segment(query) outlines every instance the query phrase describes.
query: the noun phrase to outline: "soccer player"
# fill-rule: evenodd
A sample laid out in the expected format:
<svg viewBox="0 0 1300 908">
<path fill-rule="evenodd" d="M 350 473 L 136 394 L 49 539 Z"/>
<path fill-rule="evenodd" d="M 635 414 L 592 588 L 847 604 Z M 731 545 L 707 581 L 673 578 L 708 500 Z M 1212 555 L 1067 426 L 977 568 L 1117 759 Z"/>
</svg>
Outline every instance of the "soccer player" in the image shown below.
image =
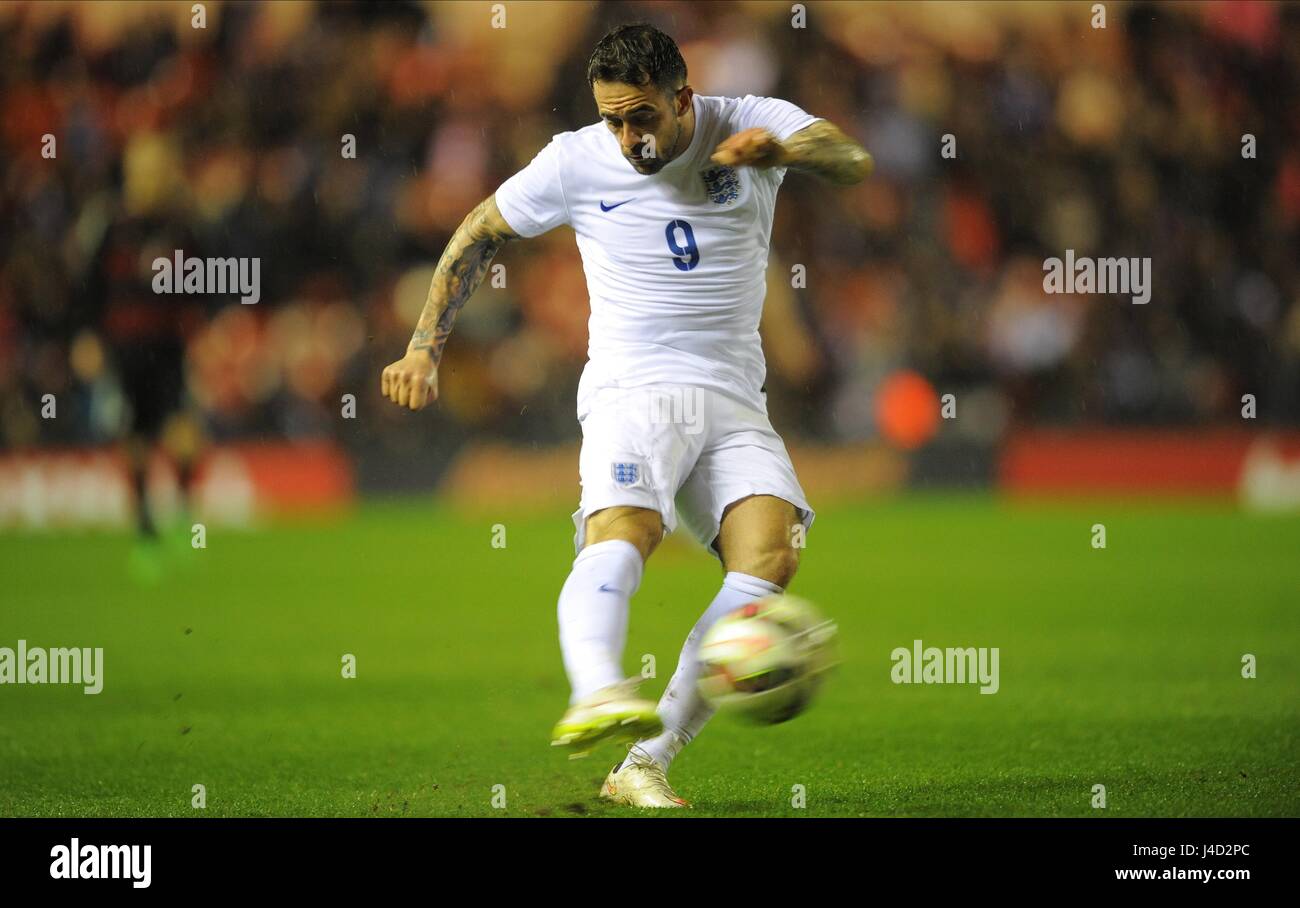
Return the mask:
<svg viewBox="0 0 1300 908">
<path fill-rule="evenodd" d="M 383 370 L 382 393 L 397 404 L 417 411 L 438 395 L 437 368 L 457 313 L 483 279 L 494 255 L 506 242 L 568 224 L 575 232 L 590 294 L 589 357 L 578 388 L 577 414 L 582 429 L 580 506 L 574 514 L 576 559 L 558 601 L 559 637 L 572 692 L 569 707 L 554 729 L 552 741 L 581 755 L 605 740 L 637 741 L 603 784 L 600 796 L 639 807 L 683 807 L 665 775 L 675 756 L 698 734 L 713 712 L 696 691 L 699 639 L 720 616 L 750 601 L 783 591 L 797 570 L 796 527 L 810 528 L 814 515 L 765 408 L 765 365 L 758 333 L 775 200 L 787 169 L 814 174 L 839 184 L 857 183 L 873 169 L 871 155 L 834 125 L 780 99 L 698 96 L 687 82 L 686 64 L 672 39 L 649 24 L 618 26 L 597 42 L 586 71 L 601 122 L 556 136 L 535 158 L 466 216 L 440 258 L 426 304 L 404 357 Z M 631 597 L 639 587 L 645 561 L 677 523 L 678 516 L 721 562 L 725 575 L 721 588 L 687 637 L 675 673 L 658 705 L 636 696 L 636 677 L 624 679 L 621 667 Z"/>
</svg>

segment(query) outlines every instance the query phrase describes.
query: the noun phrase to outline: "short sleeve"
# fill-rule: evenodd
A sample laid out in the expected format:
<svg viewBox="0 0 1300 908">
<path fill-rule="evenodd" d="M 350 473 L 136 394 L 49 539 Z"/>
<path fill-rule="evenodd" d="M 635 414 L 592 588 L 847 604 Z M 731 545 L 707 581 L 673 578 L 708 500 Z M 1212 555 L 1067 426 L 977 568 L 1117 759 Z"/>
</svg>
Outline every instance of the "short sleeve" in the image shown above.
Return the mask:
<svg viewBox="0 0 1300 908">
<path fill-rule="evenodd" d="M 570 221 L 568 207 L 561 179 L 561 150 L 560 137 L 556 136 L 521 170 L 504 182 L 496 191 L 495 198 L 499 210 L 512 229 L 522 237 L 535 237 Z"/>
<path fill-rule="evenodd" d="M 779 140 L 783 140 L 820 119 L 809 114 L 796 105 L 781 99 L 748 95 L 741 99 L 737 108 L 737 131 L 752 128 L 765 128 Z"/>
</svg>

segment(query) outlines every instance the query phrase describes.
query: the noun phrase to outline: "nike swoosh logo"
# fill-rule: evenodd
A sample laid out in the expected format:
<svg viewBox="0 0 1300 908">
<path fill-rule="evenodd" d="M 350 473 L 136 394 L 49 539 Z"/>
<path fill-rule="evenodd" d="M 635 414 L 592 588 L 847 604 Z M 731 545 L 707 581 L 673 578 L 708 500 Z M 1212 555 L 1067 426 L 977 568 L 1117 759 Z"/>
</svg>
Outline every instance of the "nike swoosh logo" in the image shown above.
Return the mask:
<svg viewBox="0 0 1300 908">
<path fill-rule="evenodd" d="M 602 200 L 600 203 L 601 211 L 607 212 L 635 200 L 636 199 L 631 199 L 610 205 L 606 205 Z"/>
<path fill-rule="evenodd" d="M 602 592 L 621 594 L 621 591 L 610 587 L 606 584 L 603 584 L 597 589 Z"/>
</svg>

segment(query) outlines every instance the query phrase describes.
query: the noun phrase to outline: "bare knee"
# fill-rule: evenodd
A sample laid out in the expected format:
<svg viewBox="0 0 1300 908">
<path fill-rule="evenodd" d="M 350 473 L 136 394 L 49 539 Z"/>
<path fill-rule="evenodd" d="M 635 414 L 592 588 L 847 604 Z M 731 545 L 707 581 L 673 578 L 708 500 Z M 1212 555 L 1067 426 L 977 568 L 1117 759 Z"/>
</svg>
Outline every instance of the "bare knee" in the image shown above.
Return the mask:
<svg viewBox="0 0 1300 908">
<path fill-rule="evenodd" d="M 783 588 L 787 588 L 796 574 L 799 564 L 799 550 L 791 544 L 775 544 L 740 552 L 733 558 L 724 558 L 724 567 L 729 572 L 733 571 L 747 574 L 767 581 Z"/>
<path fill-rule="evenodd" d="M 617 506 L 600 510 L 587 517 L 585 531 L 585 546 L 616 539 L 627 541 L 635 546 L 641 554 L 643 561 L 648 559 L 663 537 L 662 517 L 656 510 L 626 506 Z"/>
<path fill-rule="evenodd" d="M 784 588 L 791 582 L 798 568 L 800 552 L 793 529 L 800 524 L 797 508 L 788 501 L 772 495 L 753 495 L 728 505 L 722 517 L 719 535 L 716 541 L 725 569 L 754 576 Z"/>
</svg>

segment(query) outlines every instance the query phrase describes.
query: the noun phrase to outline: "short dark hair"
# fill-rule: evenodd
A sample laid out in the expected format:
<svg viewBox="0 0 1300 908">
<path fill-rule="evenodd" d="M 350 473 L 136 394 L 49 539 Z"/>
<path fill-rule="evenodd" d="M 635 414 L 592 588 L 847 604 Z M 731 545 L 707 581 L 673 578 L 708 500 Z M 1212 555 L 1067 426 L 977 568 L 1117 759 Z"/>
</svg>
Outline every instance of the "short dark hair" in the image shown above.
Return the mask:
<svg viewBox="0 0 1300 908">
<path fill-rule="evenodd" d="M 617 26 L 599 40 L 588 61 L 587 76 L 589 86 L 597 81 L 622 83 L 639 86 L 653 83 L 667 94 L 682 87 L 687 75 L 687 68 L 678 48 L 671 37 L 648 23 L 634 23 Z"/>
</svg>

